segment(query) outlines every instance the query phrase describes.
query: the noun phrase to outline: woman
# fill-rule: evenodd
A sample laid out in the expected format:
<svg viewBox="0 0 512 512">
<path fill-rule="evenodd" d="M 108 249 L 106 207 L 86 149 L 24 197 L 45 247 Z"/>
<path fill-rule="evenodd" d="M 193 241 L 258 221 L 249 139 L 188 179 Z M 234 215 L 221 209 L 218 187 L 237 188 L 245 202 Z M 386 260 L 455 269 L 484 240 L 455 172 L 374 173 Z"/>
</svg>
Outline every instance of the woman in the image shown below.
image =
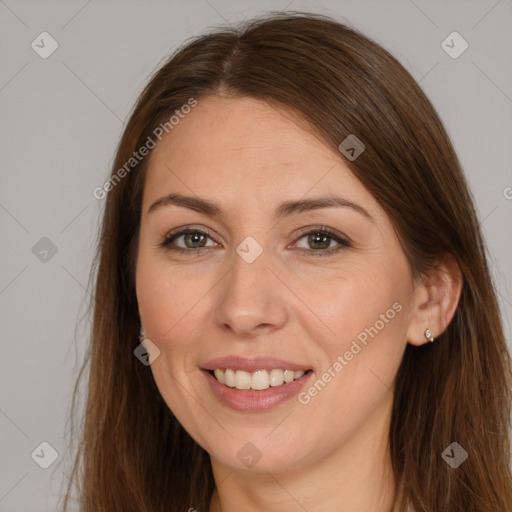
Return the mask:
<svg viewBox="0 0 512 512">
<path fill-rule="evenodd" d="M 338 511 L 512 511 L 509 434 L 511 366 L 477 217 L 458 159 L 437 114 L 410 74 L 385 50 L 356 31 L 324 16 L 301 13 L 277 13 L 250 22 L 240 29 L 223 29 L 197 38 L 182 47 L 153 77 L 140 97 L 123 134 L 110 179 L 97 193 L 108 193 L 98 251 L 88 397 L 83 438 L 73 469 L 83 511 Z"/>
</svg>

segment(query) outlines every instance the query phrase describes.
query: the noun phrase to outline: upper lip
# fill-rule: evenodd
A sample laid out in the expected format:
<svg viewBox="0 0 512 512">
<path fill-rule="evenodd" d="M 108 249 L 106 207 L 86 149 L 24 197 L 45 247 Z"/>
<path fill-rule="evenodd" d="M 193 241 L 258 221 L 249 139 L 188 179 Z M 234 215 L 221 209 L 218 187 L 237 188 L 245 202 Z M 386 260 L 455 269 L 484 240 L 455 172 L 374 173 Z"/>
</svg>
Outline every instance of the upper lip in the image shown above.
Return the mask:
<svg viewBox="0 0 512 512">
<path fill-rule="evenodd" d="M 287 361 L 272 357 L 261 356 L 250 358 L 239 356 L 227 356 L 210 360 L 203 365 L 202 368 L 208 370 L 223 369 L 244 370 L 242 371 L 252 372 L 265 369 L 276 369 L 302 371 L 310 370 L 311 368 L 304 364 Z"/>
</svg>

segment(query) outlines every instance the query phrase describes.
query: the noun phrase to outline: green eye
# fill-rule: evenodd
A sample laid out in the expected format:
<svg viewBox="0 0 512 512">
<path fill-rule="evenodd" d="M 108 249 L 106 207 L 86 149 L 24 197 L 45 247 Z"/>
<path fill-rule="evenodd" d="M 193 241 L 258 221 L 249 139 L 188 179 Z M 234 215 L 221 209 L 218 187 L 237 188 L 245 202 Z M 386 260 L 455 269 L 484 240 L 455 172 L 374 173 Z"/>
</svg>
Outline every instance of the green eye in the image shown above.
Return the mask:
<svg viewBox="0 0 512 512">
<path fill-rule="evenodd" d="M 302 233 L 298 240 L 307 237 L 307 243 L 310 248 L 298 248 L 310 256 L 325 256 L 332 255 L 347 247 L 351 247 L 350 243 L 338 233 L 326 227 L 320 227 Z M 203 249 L 218 246 L 218 244 L 207 246 L 207 239 L 211 238 L 211 234 L 208 230 L 205 232 L 199 229 L 191 228 L 187 228 L 176 232 L 167 234 L 158 246 L 170 251 L 177 251 L 182 254 L 199 253 Z M 176 246 L 175 241 L 180 239 L 183 238 L 184 247 L 180 245 Z M 329 248 L 332 241 L 336 242 L 338 246 L 334 248 Z M 314 249 L 315 244 L 320 248 Z"/>
</svg>

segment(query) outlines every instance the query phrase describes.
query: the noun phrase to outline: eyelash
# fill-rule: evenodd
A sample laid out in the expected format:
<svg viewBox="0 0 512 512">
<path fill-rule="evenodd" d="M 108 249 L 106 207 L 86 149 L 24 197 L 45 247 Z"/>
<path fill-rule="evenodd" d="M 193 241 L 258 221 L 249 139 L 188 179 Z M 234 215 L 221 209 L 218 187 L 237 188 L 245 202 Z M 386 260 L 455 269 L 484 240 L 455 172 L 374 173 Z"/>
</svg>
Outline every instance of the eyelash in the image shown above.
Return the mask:
<svg viewBox="0 0 512 512">
<path fill-rule="evenodd" d="M 325 235 L 340 244 L 336 249 L 324 249 L 320 250 L 304 249 L 300 248 L 299 250 L 308 253 L 308 257 L 320 257 L 331 256 L 338 253 L 345 248 L 352 247 L 351 243 L 342 237 L 341 235 L 327 227 L 312 228 L 314 229 L 304 228 L 301 232 L 297 241 L 308 235 Z M 208 230 L 202 230 L 189 227 L 176 232 L 167 234 L 158 245 L 166 250 L 178 252 L 181 254 L 188 254 L 195 253 L 198 257 L 203 251 L 200 249 L 210 249 L 205 247 L 197 249 L 187 249 L 171 247 L 171 243 L 181 236 L 188 234 L 198 234 L 205 235 L 211 238 L 211 232 Z"/>
</svg>

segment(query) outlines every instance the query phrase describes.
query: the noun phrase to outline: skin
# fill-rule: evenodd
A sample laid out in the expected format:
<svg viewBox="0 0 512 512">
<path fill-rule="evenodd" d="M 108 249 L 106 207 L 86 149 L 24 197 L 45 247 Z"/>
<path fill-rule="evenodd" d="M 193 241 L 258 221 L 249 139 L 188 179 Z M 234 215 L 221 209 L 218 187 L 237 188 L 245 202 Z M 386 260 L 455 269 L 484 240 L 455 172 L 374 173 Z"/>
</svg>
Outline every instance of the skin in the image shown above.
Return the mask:
<svg viewBox="0 0 512 512">
<path fill-rule="evenodd" d="M 186 430 L 210 454 L 216 485 L 209 512 L 255 511 L 391 511 L 395 493 L 389 453 L 388 432 L 391 414 L 393 382 L 407 343 L 420 345 L 428 342 L 424 334 L 427 326 L 437 337 L 451 321 L 461 290 L 460 272 L 450 257 L 440 260 L 438 272 L 418 283 L 412 283 L 410 268 L 387 215 L 370 193 L 356 180 L 339 153 L 331 149 L 284 110 L 255 99 L 212 96 L 202 100 L 153 150 L 145 182 L 136 273 L 136 287 L 140 317 L 147 337 L 159 348 L 161 354 L 150 366 L 164 400 Z M 307 405 L 300 403 L 296 397 L 266 412 L 244 413 L 232 410 L 215 400 L 199 368 L 211 358 L 229 355 L 269 355 L 304 364 L 314 370 L 313 383 L 347 351 L 360 332 L 373 325 L 397 302 L 401 308 Z M 275 223 L 273 212 L 282 201 L 337 195 L 366 208 L 374 222 L 349 207 L 326 208 L 294 214 Z M 212 217 L 173 204 L 147 213 L 151 204 L 170 192 L 196 196 L 218 203 L 225 212 L 222 218 Z M 159 246 L 168 231 L 189 226 L 211 233 L 203 250 L 199 239 L 176 238 L 173 244 L 190 251 L 183 255 Z M 329 244 L 310 240 L 298 229 L 309 226 L 313 228 L 328 227 L 351 239 L 353 247 L 343 247 L 332 238 Z M 250 265 L 235 250 L 248 235 L 256 239 L 264 252 Z M 262 454 L 258 462 L 249 469 L 236 455 L 250 441 Z M 324 257 L 315 257 L 315 250 L 342 248 Z"/>
</svg>

